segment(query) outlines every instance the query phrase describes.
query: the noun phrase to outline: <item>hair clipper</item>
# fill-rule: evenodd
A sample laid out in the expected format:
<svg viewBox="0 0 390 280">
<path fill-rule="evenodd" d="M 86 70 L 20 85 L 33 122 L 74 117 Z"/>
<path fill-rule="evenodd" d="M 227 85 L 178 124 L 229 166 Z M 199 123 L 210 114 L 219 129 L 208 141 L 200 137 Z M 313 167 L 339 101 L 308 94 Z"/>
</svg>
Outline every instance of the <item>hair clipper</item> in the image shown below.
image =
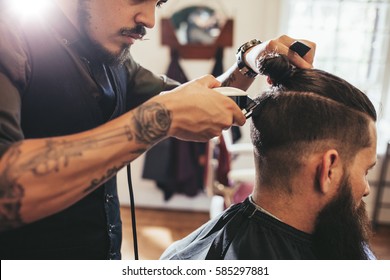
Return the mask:
<svg viewBox="0 0 390 280">
<path fill-rule="evenodd" d="M 215 90 L 224 95 L 232 99 L 241 109 L 243 113 L 247 119 L 252 116 L 253 110 L 257 107 L 258 103 L 257 103 L 248 96 L 246 92 L 240 89 L 232 87 L 220 87 L 216 88 L 212 89 Z"/>
</svg>

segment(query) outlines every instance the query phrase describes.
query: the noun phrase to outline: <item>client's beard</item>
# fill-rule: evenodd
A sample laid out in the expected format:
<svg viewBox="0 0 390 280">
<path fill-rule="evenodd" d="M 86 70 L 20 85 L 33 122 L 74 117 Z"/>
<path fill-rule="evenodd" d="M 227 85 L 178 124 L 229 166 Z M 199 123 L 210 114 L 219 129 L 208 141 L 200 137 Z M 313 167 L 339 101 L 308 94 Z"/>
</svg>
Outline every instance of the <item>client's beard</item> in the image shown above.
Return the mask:
<svg viewBox="0 0 390 280">
<path fill-rule="evenodd" d="M 315 230 L 313 234 L 313 249 L 316 256 L 320 259 L 333 259 L 335 260 L 346 259 L 350 260 L 355 259 L 367 259 L 367 254 L 365 248 L 371 236 L 371 227 L 363 200 L 357 209 L 352 195 L 349 177 L 345 176 L 340 186 L 340 194 L 321 211 L 317 219 Z"/>
</svg>

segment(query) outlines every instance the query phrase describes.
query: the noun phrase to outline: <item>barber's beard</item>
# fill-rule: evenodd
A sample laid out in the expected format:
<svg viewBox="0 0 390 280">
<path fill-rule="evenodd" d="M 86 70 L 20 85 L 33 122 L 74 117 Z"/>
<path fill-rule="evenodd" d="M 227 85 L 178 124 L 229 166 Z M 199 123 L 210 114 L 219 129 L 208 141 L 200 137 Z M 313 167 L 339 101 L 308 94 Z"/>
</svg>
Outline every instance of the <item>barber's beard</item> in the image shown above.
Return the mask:
<svg viewBox="0 0 390 280">
<path fill-rule="evenodd" d="M 364 246 L 367 245 L 371 236 L 371 227 L 363 200 L 357 208 L 351 192 L 351 187 L 348 176 L 345 176 L 340 187 L 340 194 L 321 211 L 317 219 L 315 230 L 313 234 L 313 248 L 316 255 L 319 259 L 332 259 L 336 260 L 345 259 L 349 260 L 358 259 L 367 259 L 367 255 Z"/>
<path fill-rule="evenodd" d="M 88 47 L 90 51 L 88 55 L 90 58 L 108 65 L 115 65 L 122 64 L 129 59 L 130 55 L 130 45 L 124 44 L 119 52 L 115 53 L 111 52 L 98 42 L 90 37 L 90 20 L 91 16 L 88 7 L 87 7 L 89 0 L 80 0 L 78 4 L 78 18 L 80 25 L 81 32 Z"/>
<path fill-rule="evenodd" d="M 89 39 L 89 44 L 91 51 L 90 55 L 95 59 L 107 65 L 118 65 L 122 64 L 127 60 L 129 59 L 130 55 L 130 46 L 126 46 L 125 44 L 119 53 L 113 53 L 106 49 L 100 44 L 96 41 Z"/>
</svg>

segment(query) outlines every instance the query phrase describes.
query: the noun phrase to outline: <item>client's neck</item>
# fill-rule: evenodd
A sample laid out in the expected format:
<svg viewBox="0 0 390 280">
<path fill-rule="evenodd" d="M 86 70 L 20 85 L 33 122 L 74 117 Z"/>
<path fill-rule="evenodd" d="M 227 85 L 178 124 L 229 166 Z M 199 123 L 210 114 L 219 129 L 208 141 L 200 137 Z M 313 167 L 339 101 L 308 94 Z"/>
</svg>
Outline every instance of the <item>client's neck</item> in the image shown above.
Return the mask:
<svg viewBox="0 0 390 280">
<path fill-rule="evenodd" d="M 276 187 L 256 186 L 252 194 L 253 201 L 258 205 L 285 223 L 297 229 L 307 233 L 312 233 L 314 230 L 316 218 L 319 212 L 318 208 L 308 197 L 289 193 Z"/>
</svg>

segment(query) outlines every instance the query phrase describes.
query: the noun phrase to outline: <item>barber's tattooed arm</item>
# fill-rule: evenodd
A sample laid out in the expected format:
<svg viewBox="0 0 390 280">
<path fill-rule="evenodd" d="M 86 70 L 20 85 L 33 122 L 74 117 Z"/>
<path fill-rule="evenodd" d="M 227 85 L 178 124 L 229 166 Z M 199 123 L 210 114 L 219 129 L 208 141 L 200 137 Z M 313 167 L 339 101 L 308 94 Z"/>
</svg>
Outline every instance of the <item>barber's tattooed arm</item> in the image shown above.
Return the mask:
<svg viewBox="0 0 390 280">
<path fill-rule="evenodd" d="M 158 103 L 151 103 L 140 107 L 135 113 L 133 120 L 135 131 L 134 129 L 136 140 L 140 143 L 149 144 L 154 143 L 167 134 L 171 124 L 171 116 L 169 111 L 164 108 L 164 106 Z"/>
<path fill-rule="evenodd" d="M 42 139 L 27 140 L 16 143 L 7 150 L 0 160 L 0 232 L 18 227 L 63 210 L 79 200 L 97 188 L 113 176 L 123 167 L 148 149 L 153 144 L 166 137 L 172 120 L 170 112 L 161 104 L 154 102 L 148 102 L 129 113 L 115 120 L 93 130 L 68 136 Z"/>
</svg>

